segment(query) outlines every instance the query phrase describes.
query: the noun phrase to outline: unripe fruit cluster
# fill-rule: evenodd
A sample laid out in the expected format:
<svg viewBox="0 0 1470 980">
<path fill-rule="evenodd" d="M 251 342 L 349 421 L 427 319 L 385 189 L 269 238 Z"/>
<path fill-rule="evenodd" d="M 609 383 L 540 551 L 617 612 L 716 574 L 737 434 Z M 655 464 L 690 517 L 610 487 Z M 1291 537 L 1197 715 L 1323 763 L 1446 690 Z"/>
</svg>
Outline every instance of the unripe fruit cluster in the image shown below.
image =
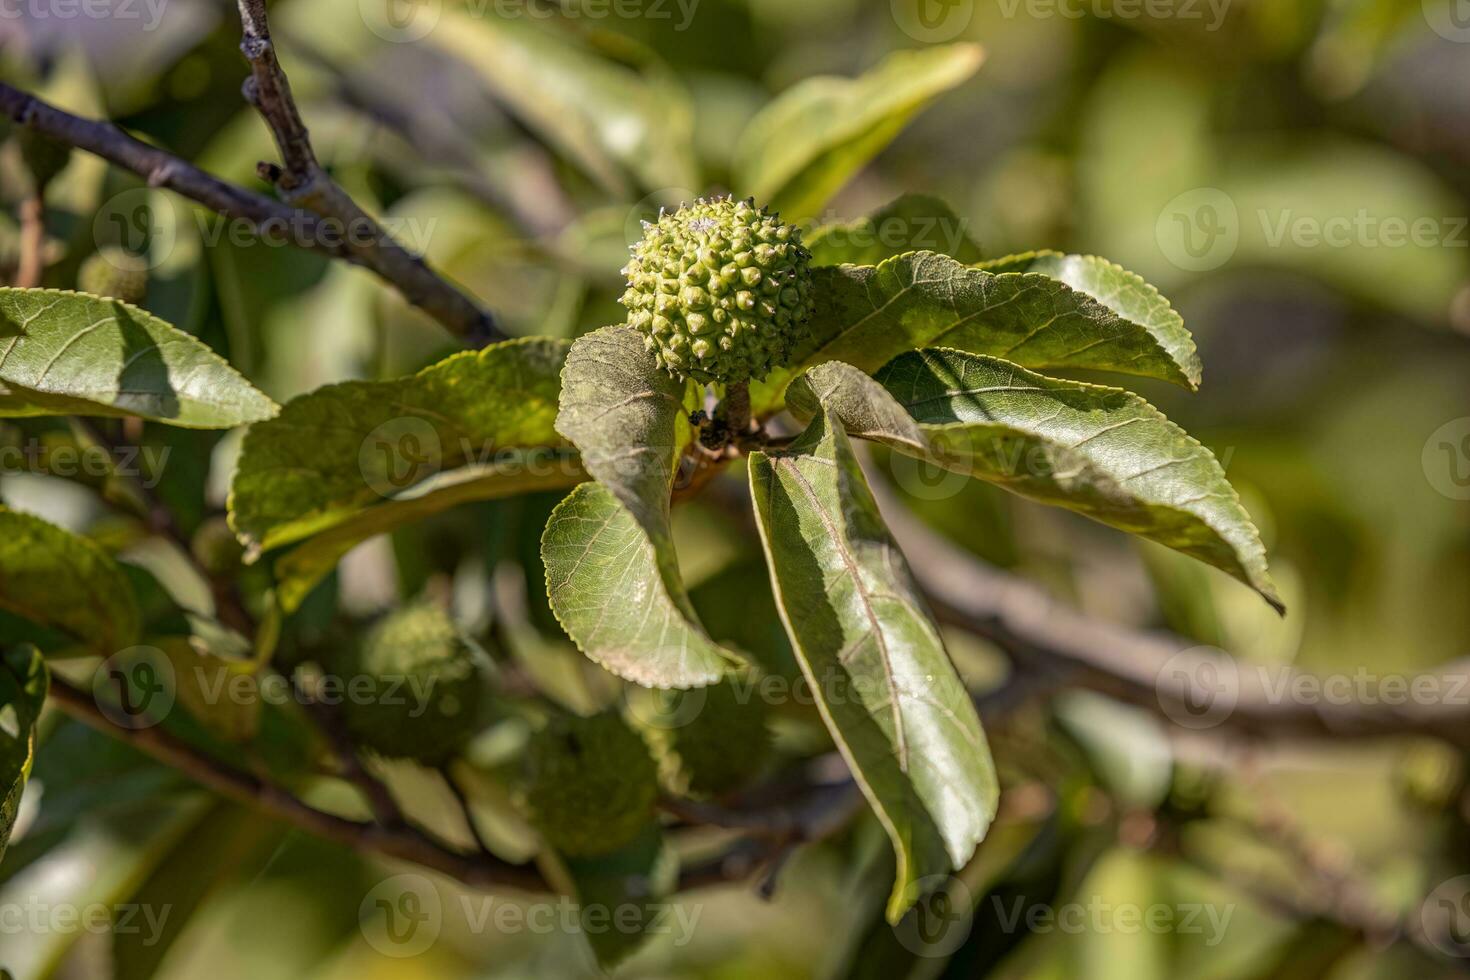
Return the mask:
<svg viewBox="0 0 1470 980">
<path fill-rule="evenodd" d="M 606 854 L 631 843 L 653 819 L 658 789 L 656 766 L 643 739 L 613 711 L 591 717 L 559 716 L 533 736 L 525 757 L 524 803 L 529 815 L 548 844 L 565 856 L 578 857 Z"/>
<path fill-rule="evenodd" d="M 620 301 L 628 310 L 628 323 L 643 332 L 659 366 L 676 376 L 702 382 L 738 383 L 764 378 L 771 368 L 783 364 L 803 335 L 812 310 L 809 253 L 802 245 L 799 231 L 749 201 L 726 199 L 699 200 L 645 225 L 645 237 L 632 248 L 633 258 L 623 270 L 629 284 Z"/>
<path fill-rule="evenodd" d="M 77 285 L 82 292 L 117 299 L 133 305 L 140 305 L 147 299 L 148 285 L 148 266 L 145 259 L 115 246 L 106 246 L 85 259 L 78 270 Z"/>
<path fill-rule="evenodd" d="M 357 645 L 347 649 L 334 665 L 351 690 L 364 691 L 363 677 L 371 680 L 368 696 L 356 692 L 341 703 L 346 728 L 355 743 L 390 758 L 410 758 L 429 763 L 441 762 L 451 756 L 477 729 L 484 685 L 476 653 L 444 611 L 428 603 L 405 607 L 386 616 Z"/>
<path fill-rule="evenodd" d="M 672 793 L 695 798 L 716 797 L 744 787 L 765 768 L 772 754 L 772 740 L 768 724 L 768 705 L 749 688 L 744 693 L 731 681 L 682 693 L 665 708 L 642 712 L 648 738 L 659 759 L 662 779 Z M 648 699 L 665 698 L 672 692 L 644 692 Z"/>
</svg>

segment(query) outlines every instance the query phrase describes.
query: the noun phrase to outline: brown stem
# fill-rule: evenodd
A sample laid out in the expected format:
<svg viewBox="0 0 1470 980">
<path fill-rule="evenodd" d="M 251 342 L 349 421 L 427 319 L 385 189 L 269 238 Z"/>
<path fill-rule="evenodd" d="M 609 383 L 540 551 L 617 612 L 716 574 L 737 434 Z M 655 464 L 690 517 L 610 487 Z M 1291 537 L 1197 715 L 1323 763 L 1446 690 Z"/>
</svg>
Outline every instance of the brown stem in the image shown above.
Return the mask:
<svg viewBox="0 0 1470 980">
<path fill-rule="evenodd" d="M 272 41 L 264 0 L 238 0 L 243 32 L 241 48 L 252 70 L 244 86 L 244 97 L 255 107 L 270 130 L 281 154 L 283 167 L 268 170 L 285 200 L 328 219 L 345 230 L 344 246 L 355 259 L 397 284 L 407 297 L 437 319 L 461 324 L 465 338 L 476 346 L 505 338 L 488 313 L 478 308 L 457 290 L 440 288 L 444 282 L 431 272 L 420 257 L 405 250 L 337 184 L 319 163 Z"/>
<path fill-rule="evenodd" d="M 511 864 L 489 855 L 463 855 L 448 851 L 420 832 L 408 827 L 387 828 L 346 819 L 310 807 L 280 787 L 249 774 L 229 768 L 158 727 L 127 729 L 114 725 L 90 696 L 61 679 L 53 678 L 48 698 L 73 717 L 102 732 L 124 740 L 217 793 L 236 802 L 259 809 L 311 833 L 355 849 L 416 863 L 474 886 L 504 886 L 533 891 L 547 891 L 545 879 L 532 867 Z"/>
<path fill-rule="evenodd" d="M 751 401 L 748 380 L 729 384 L 721 409 L 721 415 L 726 430 L 733 440 L 739 441 L 749 433 L 751 422 Z"/>
<path fill-rule="evenodd" d="M 21 201 L 19 208 L 20 236 L 19 245 L 19 259 L 15 281 L 16 286 L 22 288 L 35 288 L 41 286 L 45 265 L 45 220 L 44 185 L 39 185 Z"/>
<path fill-rule="evenodd" d="M 409 302 L 422 309 L 448 329 L 473 344 L 504 337 L 490 316 L 465 294 L 430 270 L 421 260 L 391 241 L 375 222 L 363 215 L 367 223 L 344 224 L 342 213 L 333 214 L 330 220 L 218 179 L 168 152 L 138 141 L 111 123 L 74 116 L 0 81 L 0 112 L 50 137 L 93 154 L 144 178 L 150 186 L 170 189 L 244 225 L 251 234 L 270 244 L 288 244 L 370 269 L 399 290 Z"/>
</svg>

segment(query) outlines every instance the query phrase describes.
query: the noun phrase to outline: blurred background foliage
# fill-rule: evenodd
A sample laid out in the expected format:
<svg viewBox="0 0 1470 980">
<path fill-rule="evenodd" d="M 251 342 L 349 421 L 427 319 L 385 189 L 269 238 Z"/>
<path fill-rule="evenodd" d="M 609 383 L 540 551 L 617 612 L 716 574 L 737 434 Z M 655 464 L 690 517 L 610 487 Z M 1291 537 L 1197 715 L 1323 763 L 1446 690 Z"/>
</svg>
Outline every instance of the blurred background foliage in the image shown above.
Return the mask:
<svg viewBox="0 0 1470 980">
<path fill-rule="evenodd" d="M 874 472 L 955 541 L 1105 619 L 1167 629 L 1250 660 L 1326 673 L 1413 673 L 1470 655 L 1470 459 L 1435 456 L 1431 435 L 1470 410 L 1470 31 L 1456 32 L 1452 0 L 1231 0 L 1154 5 L 976 0 L 943 7 L 988 54 L 981 71 L 933 104 L 818 212 L 786 218 L 849 220 L 912 190 L 947 200 L 988 257 L 1042 247 L 1104 255 L 1151 280 L 1181 311 L 1200 343 L 1206 384 L 1195 396 L 1143 382 L 1144 394 L 1219 455 L 1261 526 L 1291 615 L 1281 620 L 1249 592 L 1187 559 L 971 482 L 957 485 L 876 453 Z M 1000 823 L 963 879 L 980 910 L 954 957 L 916 957 L 881 923 L 891 855 L 871 819 L 794 857 L 770 903 L 737 886 L 687 897 L 702 913 L 690 943 L 656 935 L 620 972 L 635 977 L 1392 977 L 1437 975 L 1446 961 L 1342 927 L 1315 896 L 1316 878 L 1245 830 L 1282 819 L 1308 840 L 1308 860 L 1395 909 L 1470 868 L 1461 758 L 1433 744 L 1379 742 L 1264 750 L 1173 741 L 1154 718 L 1094 696 L 1075 696 L 991 730 L 1007 793 Z M 497 312 L 512 333 L 572 336 L 620 319 L 618 270 L 642 215 L 708 190 L 752 191 L 744 125 L 776 94 L 814 73 L 853 76 L 932 39 L 906 32 L 923 0 L 648 0 L 641 16 L 503 17 L 496 4 L 416 3 L 406 28 L 377 0 L 288 0 L 271 8 L 280 51 L 324 162 L 354 195 Z M 21 977 L 421 977 L 568 977 L 596 974 L 584 947 L 566 935 L 476 933 L 449 913 L 439 943 L 415 959 L 384 958 L 357 927 L 359 903 L 390 870 L 205 797 L 166 770 L 59 717 L 52 718 L 17 837 L 0 872 L 0 902 L 171 901 L 170 941 L 163 949 L 86 933 L 4 934 L 0 962 Z M 68 286 L 81 259 L 109 240 L 154 251 L 148 308 L 206 339 L 278 402 L 333 380 L 406 374 L 454 349 L 446 335 L 364 271 L 233 237 L 206 214 L 79 154 L 52 188 L 48 284 Z M 275 155 L 266 129 L 238 96 L 245 73 L 233 3 L 169 0 L 135 19 L 50 16 L 24 4 L 0 21 L 0 74 L 79 114 L 109 117 L 224 177 L 260 188 L 254 164 Z M 286 647 L 330 643 L 335 629 L 432 588 L 448 588 L 469 627 L 489 637 L 492 605 L 506 620 L 493 639 L 559 701 L 585 711 L 614 697 L 615 686 L 578 658 L 545 609 L 536 542 L 552 500 L 529 498 L 462 508 L 358 547 L 292 622 Z M 696 503 L 677 512 L 684 576 L 711 631 L 792 670 L 750 534 L 716 509 Z M 994 925 L 1015 894 L 1041 901 L 1231 908 L 1225 936 L 1096 928 L 1018 933 Z M 168 488 L 190 524 L 221 503 L 238 437 L 146 429 L 176 448 Z M 7 470 L 0 498 L 128 549 L 90 487 Z M 1168 246 L 1173 206 L 1222 196 L 1236 209 L 1237 243 L 1196 269 Z M 1365 232 L 1328 244 L 1278 235 L 1280 221 L 1430 219 L 1436 240 L 1396 246 Z M 0 268 L 15 262 L 17 161 L 0 156 Z M 822 751 L 821 728 L 798 714 L 778 734 L 793 756 Z M 993 673 L 994 651 L 956 634 L 954 655 L 979 685 Z M 1190 841 L 1190 860 L 1156 843 L 1166 823 Z M 55 423 L 6 424 L 6 439 L 58 432 Z M 139 196 L 150 198 L 151 226 L 129 226 Z M 445 909 L 459 908 L 456 888 L 439 881 Z M 448 808 L 425 791 L 424 820 Z"/>
</svg>

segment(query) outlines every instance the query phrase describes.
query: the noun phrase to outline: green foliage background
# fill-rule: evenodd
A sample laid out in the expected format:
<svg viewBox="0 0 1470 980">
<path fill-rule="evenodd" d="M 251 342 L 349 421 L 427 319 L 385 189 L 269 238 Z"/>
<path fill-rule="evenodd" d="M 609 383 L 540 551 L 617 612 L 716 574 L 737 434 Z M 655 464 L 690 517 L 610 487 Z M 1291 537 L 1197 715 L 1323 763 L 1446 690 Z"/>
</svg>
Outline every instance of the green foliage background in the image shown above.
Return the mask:
<svg viewBox="0 0 1470 980">
<path fill-rule="evenodd" d="M 1122 1 L 1077 5 L 975 0 L 958 40 L 984 45 L 985 64 L 894 135 L 884 128 L 946 87 L 966 66 L 914 64 L 909 0 L 700 0 L 689 17 L 570 17 L 564 25 L 447 2 L 427 38 L 396 44 L 375 34 L 372 2 L 293 0 L 272 7 L 282 53 L 323 161 L 355 196 L 499 314 L 510 333 L 567 339 L 620 319 L 618 270 L 639 217 L 715 186 L 777 197 L 788 218 L 852 221 L 913 190 L 946 200 L 987 258 L 1039 248 L 1106 256 L 1160 287 L 1198 339 L 1205 381 L 1197 394 L 1145 379 L 1132 386 L 1216 453 L 1262 531 L 1288 618 L 1227 577 L 1177 554 L 972 482 L 960 488 L 882 451 L 873 474 L 957 543 L 1105 618 L 1170 630 L 1254 662 L 1332 673 L 1416 674 L 1470 654 L 1470 511 L 1463 494 L 1470 461 L 1426 450 L 1438 429 L 1470 414 L 1470 45 L 1436 33 L 1441 7 L 1389 0 L 1234 0 L 1218 8 L 1181 1 L 1172 16 L 1129 16 Z M 961 875 L 982 911 L 954 959 L 915 957 L 882 921 L 893 856 L 875 821 L 796 853 L 770 903 L 737 886 L 680 900 L 700 915 L 690 942 L 657 934 L 620 969 L 626 977 L 1405 977 L 1446 968 L 1405 945 L 1378 946 L 1327 922 L 1288 916 L 1229 878 L 1138 844 L 1140 823 L 1210 801 L 1212 818 L 1189 826 L 1204 864 L 1243 865 L 1288 893 L 1297 886 L 1290 863 L 1244 839 L 1241 821 L 1282 810 L 1390 905 L 1469 870 L 1458 806 L 1463 760 L 1442 746 L 1398 740 L 1239 753 L 1220 773 L 1170 742 L 1155 719 L 1093 696 L 1074 696 L 991 737 L 1005 789 L 1024 802 Z M 358 927 L 359 905 L 391 869 L 202 796 L 181 777 L 59 716 L 47 716 L 17 834 L 0 868 L 0 905 L 40 893 L 48 903 L 172 902 L 179 933 L 166 954 L 123 938 L 48 932 L 3 935 L 0 962 L 18 977 L 93 976 L 107 962 L 119 977 L 571 977 L 597 974 L 583 944 L 565 933 L 472 931 L 454 886 L 432 878 L 447 914 L 433 948 L 407 960 L 383 956 Z M 433 377 L 393 383 L 454 351 L 444 333 L 367 273 L 296 251 L 210 236 L 192 207 L 78 155 L 54 186 L 48 285 L 67 286 L 110 210 L 147 195 L 156 221 L 148 309 L 215 348 L 276 403 L 338 381 L 362 421 L 384 395 L 367 384 L 432 387 Z M 520 598 L 520 613 L 497 635 L 563 705 L 588 712 L 609 700 L 609 679 L 585 665 L 540 597 L 540 533 L 565 488 L 551 482 L 531 496 L 469 504 L 408 527 L 377 506 L 360 527 L 370 538 L 315 590 L 298 593 L 292 654 L 332 644 L 341 617 L 365 618 L 435 588 L 451 589 L 471 630 L 490 622 L 480 595 Z M 0 47 L 2 75 L 78 113 L 111 117 L 220 175 L 256 186 L 255 161 L 275 157 L 267 132 L 239 97 L 238 25 L 229 5 L 172 0 L 156 32 L 111 22 L 42 33 L 38 48 Z M 700 503 L 674 510 L 672 530 L 689 599 L 715 638 L 756 654 L 770 671 L 794 673 L 751 534 Z M 136 592 L 162 596 L 183 579 L 77 481 L 9 470 L 0 475 L 0 502 L 38 513 L 126 556 Z M 1052 892 L 1052 901 L 1232 908 L 1222 945 L 1205 935 L 1096 928 L 1019 934 L 993 926 L 1013 895 Z M 190 527 L 203 500 L 221 507 L 239 436 L 146 427 L 144 445 L 172 449 L 165 484 Z M 518 418 L 467 398 L 483 426 L 523 426 L 526 446 L 557 441 L 540 376 L 516 360 Z M 745 123 L 774 96 L 813 74 L 856 77 L 882 63 L 881 74 L 746 132 Z M 1234 250 L 1180 255 L 1177 218 L 1225 199 L 1236 211 Z M 982 684 L 998 658 L 978 640 L 946 636 L 966 679 Z M 789 141 L 849 125 L 838 159 L 792 160 Z M 1282 225 L 1362 216 L 1340 242 L 1281 238 Z M 1385 219 L 1432 221 L 1433 241 L 1392 246 L 1381 238 Z M 0 428 L 13 441 L 62 432 L 63 422 L 25 419 Z M 886 148 L 848 180 L 848 161 L 867 140 Z M 493 830 L 507 853 L 526 843 L 510 818 Z M 2 159 L 0 198 L 18 195 L 16 160 Z M 16 235 L 0 216 L 0 268 L 13 263 Z M 312 583 L 342 552 L 329 543 L 301 580 Z M 798 722 L 777 730 L 788 750 L 815 736 Z M 0 613 L 9 640 L 38 630 Z M 1040 796 L 1057 804 L 1028 821 L 1024 801 Z M 516 356 L 544 362 L 549 343 L 533 342 Z M 451 805 L 424 789 L 425 819 Z"/>
</svg>

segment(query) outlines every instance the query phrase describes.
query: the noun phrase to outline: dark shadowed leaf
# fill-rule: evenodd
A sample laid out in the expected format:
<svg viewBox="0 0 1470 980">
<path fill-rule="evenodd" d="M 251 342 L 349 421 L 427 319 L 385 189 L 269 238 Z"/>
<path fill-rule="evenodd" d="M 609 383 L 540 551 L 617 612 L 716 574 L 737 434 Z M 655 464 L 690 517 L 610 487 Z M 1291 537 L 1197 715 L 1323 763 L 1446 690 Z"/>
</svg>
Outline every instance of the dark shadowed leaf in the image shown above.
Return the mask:
<svg viewBox="0 0 1470 980">
<path fill-rule="evenodd" d="M 53 415 L 134 416 L 188 428 L 219 429 L 266 419 L 275 414 L 277 406 L 202 342 L 143 310 L 115 300 L 66 291 L 0 288 L 0 416 Z"/>
<path fill-rule="evenodd" d="M 996 773 L 975 708 L 917 594 L 905 562 L 887 530 L 845 434 L 820 410 L 807 430 L 787 452 L 751 455 L 751 488 L 781 616 L 827 727 L 893 843 L 899 868 L 886 911 L 895 923 L 923 892 L 930 891 L 968 861 L 995 814 L 999 794 Z"/>
<path fill-rule="evenodd" d="M 825 405 L 852 435 L 885 443 L 902 452 L 996 484 L 1028 498 L 1074 510 L 1106 524 L 1155 541 L 1216 566 L 1259 591 L 1273 606 L 1280 607 L 1259 535 L 1217 460 L 1208 450 L 1137 395 L 1118 389 L 1044 377 L 999 359 L 949 350 L 925 350 L 902 355 L 870 378 L 849 365 L 834 362 L 816 367 L 789 388 L 792 411 L 806 415 Z"/>
<path fill-rule="evenodd" d="M 22 645 L 0 654 L 0 795 L 0 854 L 2 859 L 19 811 L 20 800 L 34 760 L 36 745 L 36 726 L 47 691 L 49 679 L 43 656 L 34 646 Z"/>
<path fill-rule="evenodd" d="M 575 454 L 566 449 L 503 455 L 498 462 L 469 464 L 430 477 L 365 508 L 340 523 L 286 551 L 274 564 L 277 600 L 286 613 L 296 610 L 316 585 L 333 570 L 347 553 L 363 541 L 465 503 L 499 499 L 531 493 L 566 489 L 588 478 Z"/>
<path fill-rule="evenodd" d="M 140 616 L 130 584 L 120 567 L 97 544 L 33 516 L 0 508 L 0 608 L 69 634 L 103 657 L 130 646 L 138 636 Z"/>
<path fill-rule="evenodd" d="M 668 911 L 667 903 L 677 881 L 678 859 L 674 850 L 666 845 L 660 830 L 651 827 L 643 835 L 623 849 L 602 857 L 567 860 L 567 868 L 576 887 L 581 927 L 601 967 L 610 971 L 639 948 L 646 939 L 650 928 L 656 925 L 655 917 Z M 636 909 L 636 919 L 629 914 Z"/>
<path fill-rule="evenodd" d="M 677 460 L 691 437 L 685 404 L 687 387 L 659 369 L 644 348 L 642 336 L 631 327 L 606 327 L 576 341 L 567 360 L 558 430 L 578 446 L 586 469 L 599 482 L 580 486 L 552 513 L 541 544 L 552 608 L 564 628 L 589 658 L 625 678 L 651 687 L 694 687 L 715 683 L 738 658 L 711 641 L 698 622 L 680 578 L 670 523 L 670 493 Z"/>
</svg>

